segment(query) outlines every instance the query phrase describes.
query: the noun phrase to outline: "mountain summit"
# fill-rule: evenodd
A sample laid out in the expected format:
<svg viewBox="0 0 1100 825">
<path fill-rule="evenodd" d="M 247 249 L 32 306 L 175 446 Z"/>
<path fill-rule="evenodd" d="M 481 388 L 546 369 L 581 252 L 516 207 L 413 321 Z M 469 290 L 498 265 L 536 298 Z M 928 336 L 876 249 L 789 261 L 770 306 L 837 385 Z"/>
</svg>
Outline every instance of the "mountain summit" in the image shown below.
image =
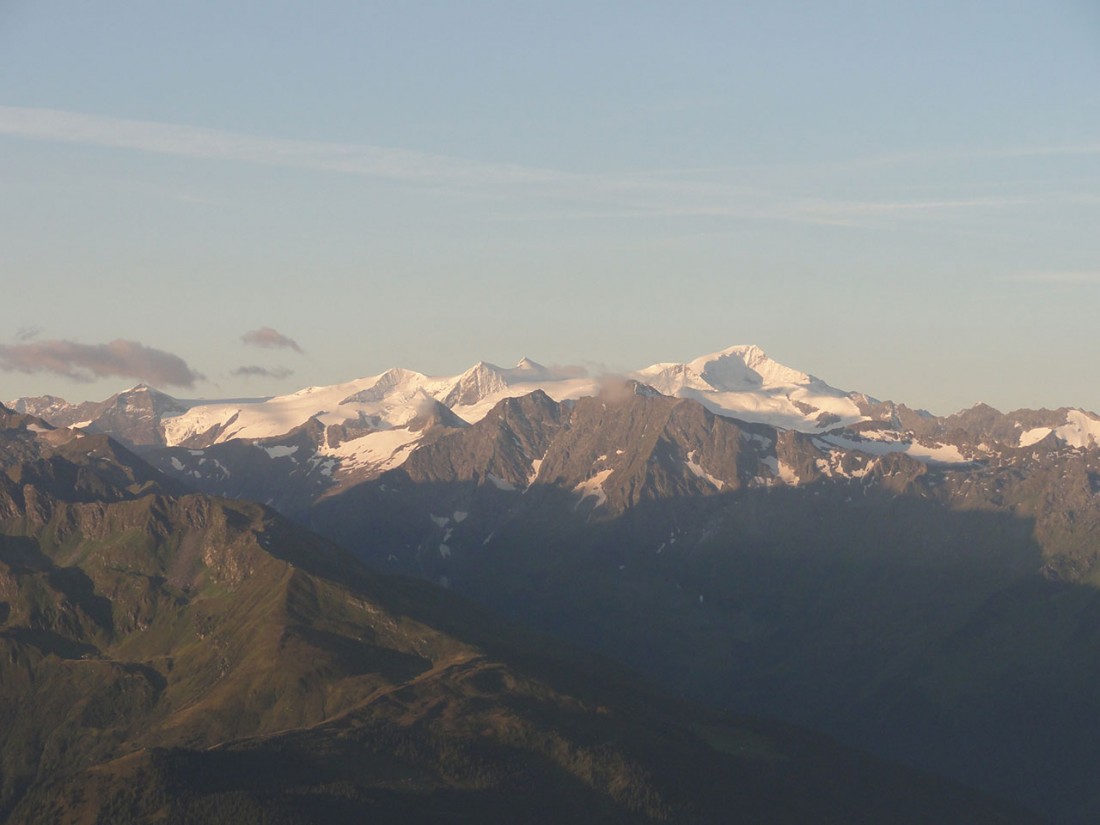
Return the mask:
<svg viewBox="0 0 1100 825">
<path fill-rule="evenodd" d="M 735 345 L 711 354 L 701 356 L 684 364 L 655 364 L 637 373 L 663 394 L 674 395 L 683 386 L 714 391 L 751 391 L 764 387 L 807 385 L 818 380 L 806 374 L 780 364 L 769 357 L 757 345 Z"/>
<path fill-rule="evenodd" d="M 104 402 L 74 405 L 54 397 L 18 399 L 10 404 L 15 410 L 41 415 L 59 426 L 79 425 L 110 432 L 133 446 L 148 444 L 200 447 L 242 438 L 258 439 L 282 436 L 316 418 L 323 426 L 369 425 L 372 430 L 403 428 L 424 398 L 436 399 L 470 424 L 481 419 L 503 398 L 518 397 L 540 389 L 557 402 L 598 394 L 603 380 L 580 367 L 547 367 L 525 357 L 509 369 L 482 360 L 457 376 L 430 376 L 400 367 L 337 385 L 309 387 L 287 395 L 247 401 L 179 401 L 143 385 L 123 392 Z M 682 363 L 659 363 L 623 376 L 649 385 L 665 395 L 696 398 L 714 412 L 755 422 L 808 432 L 820 431 L 824 424 L 849 423 L 865 419 L 854 397 L 805 373 L 777 363 L 755 345 L 737 345 Z M 144 425 L 130 435 L 116 418 L 121 410 L 139 413 Z"/>
<path fill-rule="evenodd" d="M 526 357 L 509 369 L 483 360 L 456 376 L 432 376 L 399 367 L 336 385 L 314 386 L 274 398 L 224 401 L 179 401 L 148 387 L 135 387 L 100 403 L 70 404 L 53 396 L 12 401 L 13 410 L 37 414 L 56 426 L 77 426 L 114 436 L 131 448 L 185 447 L 161 468 L 209 480 L 212 472 L 222 483 L 240 467 L 249 466 L 248 476 L 258 477 L 260 458 L 283 461 L 309 499 L 333 487 L 344 487 L 402 465 L 418 446 L 434 440 L 441 431 L 479 422 L 502 401 L 540 391 L 557 404 L 602 395 L 609 386 L 608 377 L 591 375 L 581 367 L 544 366 Z M 819 450 L 855 450 L 870 454 L 903 452 L 932 462 L 965 462 L 989 437 L 1012 446 L 1029 446 L 1052 434 L 1056 442 L 1084 447 L 1100 438 L 1100 419 L 1078 410 L 979 414 L 972 412 L 942 420 L 859 392 L 843 391 L 808 373 L 777 362 L 756 345 L 735 345 L 682 363 L 660 362 L 620 377 L 663 395 L 696 401 L 714 415 L 819 437 Z M 233 495 L 256 495 L 257 490 L 234 483 L 218 490 Z M 957 445 L 960 427 L 973 436 L 967 449 Z M 202 455 L 193 452 L 225 445 L 230 453 Z M 276 500 L 265 494 L 259 498 L 278 507 Z"/>
<path fill-rule="evenodd" d="M 715 413 L 729 415 L 747 421 L 807 432 L 819 431 L 823 428 L 854 423 L 865 418 L 852 394 L 835 388 L 808 374 L 775 362 L 757 345 L 736 345 L 685 363 L 658 363 L 639 371 L 635 376 L 664 394 L 698 400 Z"/>
</svg>

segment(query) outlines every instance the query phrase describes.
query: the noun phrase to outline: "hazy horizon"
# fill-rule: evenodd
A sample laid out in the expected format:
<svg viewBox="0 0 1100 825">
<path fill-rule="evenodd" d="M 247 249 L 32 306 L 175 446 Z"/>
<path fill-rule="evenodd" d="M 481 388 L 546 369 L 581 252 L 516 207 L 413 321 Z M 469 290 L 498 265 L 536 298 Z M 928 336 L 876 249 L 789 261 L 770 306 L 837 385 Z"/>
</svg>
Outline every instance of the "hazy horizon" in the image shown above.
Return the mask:
<svg viewBox="0 0 1100 825">
<path fill-rule="evenodd" d="M 430 374 L 456 374 L 481 359 L 506 366 L 522 358 L 624 371 L 755 342 L 777 360 L 834 385 L 946 414 L 984 401 L 1000 409 L 1073 406 L 1100 412 L 1100 391 L 1086 369 L 1100 354 L 1094 315 L 1100 304 L 1100 90 L 1100 12 L 1087 2 L 933 3 L 911 8 L 855 5 L 839 10 L 798 3 L 510 6 L 492 3 L 342 4 L 136 6 L 116 1 L 90 6 L 69 1 L 6 3 L 0 13 L 0 274 L 7 298 L 0 307 L 0 398 L 48 394 L 98 401 L 144 379 L 182 398 L 266 396 L 349 380 L 399 366 Z"/>
</svg>

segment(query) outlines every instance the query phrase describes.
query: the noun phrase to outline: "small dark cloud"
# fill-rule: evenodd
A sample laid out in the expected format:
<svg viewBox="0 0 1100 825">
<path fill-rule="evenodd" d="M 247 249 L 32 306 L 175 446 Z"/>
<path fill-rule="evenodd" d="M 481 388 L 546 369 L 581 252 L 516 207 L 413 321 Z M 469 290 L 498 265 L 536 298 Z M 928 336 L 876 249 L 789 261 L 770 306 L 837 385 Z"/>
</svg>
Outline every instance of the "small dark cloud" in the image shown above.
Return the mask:
<svg viewBox="0 0 1100 825">
<path fill-rule="evenodd" d="M 179 356 L 132 341 L 119 339 L 105 344 L 82 344 L 65 340 L 47 340 L 15 345 L 0 345 L 0 371 L 29 373 L 51 372 L 76 381 L 89 382 L 99 378 L 118 376 L 132 378 L 154 385 L 189 387 L 205 377 L 193 369 Z"/>
<path fill-rule="evenodd" d="M 245 365 L 232 370 L 231 374 L 232 376 L 249 378 L 254 377 L 263 377 L 281 379 L 293 374 L 293 370 L 281 366 L 270 368 L 257 365 Z"/>
<path fill-rule="evenodd" d="M 258 329 L 246 332 L 241 337 L 242 342 L 248 345 L 264 348 L 288 348 L 300 354 L 304 352 L 296 341 L 269 327 L 263 327 Z"/>
<path fill-rule="evenodd" d="M 37 326 L 23 326 L 18 329 L 15 336 L 18 341 L 29 341 L 38 337 L 41 332 L 41 328 Z"/>
</svg>

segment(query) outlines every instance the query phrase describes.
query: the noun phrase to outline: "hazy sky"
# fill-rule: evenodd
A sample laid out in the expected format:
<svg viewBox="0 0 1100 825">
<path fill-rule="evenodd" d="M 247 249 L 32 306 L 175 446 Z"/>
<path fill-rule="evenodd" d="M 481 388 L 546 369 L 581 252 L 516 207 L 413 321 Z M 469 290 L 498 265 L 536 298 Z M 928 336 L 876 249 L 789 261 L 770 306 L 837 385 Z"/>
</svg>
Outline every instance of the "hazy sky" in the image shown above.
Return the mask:
<svg viewBox="0 0 1100 825">
<path fill-rule="evenodd" d="M 1100 8 L 1094 0 L 951 2 L 328 2 L 0 0 L 0 399 L 48 392 L 75 400 L 98 399 L 146 378 L 179 397 L 271 394 L 406 367 L 433 374 L 455 373 L 482 359 L 508 365 L 520 359 L 621 370 L 692 357 L 737 343 L 757 343 L 776 359 L 839 386 L 947 413 L 983 400 L 1005 410 L 1023 406 L 1100 406 Z"/>
</svg>

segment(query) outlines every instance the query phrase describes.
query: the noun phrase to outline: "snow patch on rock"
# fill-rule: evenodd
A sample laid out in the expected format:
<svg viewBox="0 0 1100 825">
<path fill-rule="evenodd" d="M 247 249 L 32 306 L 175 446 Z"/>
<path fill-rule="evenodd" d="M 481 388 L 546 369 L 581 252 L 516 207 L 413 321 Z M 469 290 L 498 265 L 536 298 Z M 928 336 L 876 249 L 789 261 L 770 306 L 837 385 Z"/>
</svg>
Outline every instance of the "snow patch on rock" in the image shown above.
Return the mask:
<svg viewBox="0 0 1100 825">
<path fill-rule="evenodd" d="M 694 475 L 707 481 L 719 490 L 723 489 L 725 482 L 715 477 L 705 470 L 696 460 L 696 452 L 692 451 L 687 455 L 686 466 Z"/>
<path fill-rule="evenodd" d="M 270 458 L 274 459 L 292 456 L 299 450 L 298 446 L 288 446 L 282 445 L 270 446 L 257 445 L 267 453 Z"/>
<path fill-rule="evenodd" d="M 595 506 L 598 507 L 604 504 L 608 498 L 603 488 L 603 485 L 609 476 L 613 473 L 613 469 L 607 469 L 597 473 L 574 487 L 572 492 L 580 494 L 581 498 L 578 502 L 577 506 L 587 498 L 593 496 L 597 499 Z"/>
</svg>

